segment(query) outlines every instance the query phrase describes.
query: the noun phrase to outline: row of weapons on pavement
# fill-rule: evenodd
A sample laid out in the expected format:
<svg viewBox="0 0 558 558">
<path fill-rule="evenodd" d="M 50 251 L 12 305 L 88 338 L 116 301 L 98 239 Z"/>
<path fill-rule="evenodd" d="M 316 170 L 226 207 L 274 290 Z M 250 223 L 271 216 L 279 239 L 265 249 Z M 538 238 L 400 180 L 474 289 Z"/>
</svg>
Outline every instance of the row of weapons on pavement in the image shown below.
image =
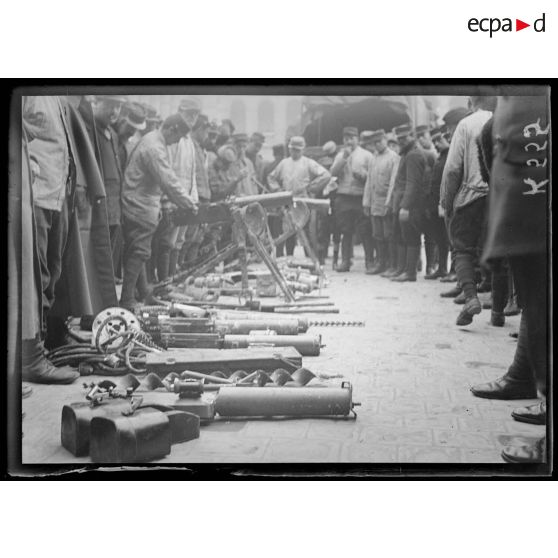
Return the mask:
<svg viewBox="0 0 558 558">
<path fill-rule="evenodd" d="M 356 418 L 350 382 L 330 382 L 342 376 L 315 373 L 303 366 L 302 357 L 318 356 L 323 347 L 321 334 L 307 332 L 311 327 L 344 326 L 364 326 L 363 322 L 332 319 L 321 314 L 339 314 L 339 309 L 322 293 L 328 282 L 304 230 L 311 211 L 328 211 L 329 200 L 297 200 L 288 192 L 249 197 L 203 207 L 196 216 L 180 210 L 174 216 L 175 224 L 231 224 L 232 230 L 231 243 L 191 268 L 156 286 L 152 305 L 140 307 L 133 313 L 121 308 L 109 308 L 97 315 L 68 319 L 68 330 L 76 342 L 49 356 L 54 363 L 78 365 L 81 375 L 120 376 L 117 383 L 107 379 L 84 384 L 86 400 L 64 406 L 62 413 L 62 445 L 75 456 L 90 455 L 93 462 L 130 463 L 159 459 L 170 454 L 172 445 L 200 437 L 200 426 L 218 420 L 288 417 Z M 276 259 L 274 246 L 289 237 L 289 230 L 278 239 L 271 239 L 267 225 L 267 211 L 279 210 L 308 255 L 304 260 Z M 220 274 L 215 271 L 220 265 L 224 268 Z"/>
</svg>

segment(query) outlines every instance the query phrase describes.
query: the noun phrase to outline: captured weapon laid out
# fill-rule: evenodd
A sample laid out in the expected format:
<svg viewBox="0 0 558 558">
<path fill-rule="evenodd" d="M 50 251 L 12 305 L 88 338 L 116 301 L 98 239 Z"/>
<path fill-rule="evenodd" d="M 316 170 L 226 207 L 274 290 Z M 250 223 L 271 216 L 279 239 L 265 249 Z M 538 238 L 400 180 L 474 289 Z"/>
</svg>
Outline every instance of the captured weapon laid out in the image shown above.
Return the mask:
<svg viewBox="0 0 558 558">
<path fill-rule="evenodd" d="M 172 445 L 189 441 L 200 437 L 200 426 L 220 419 L 289 417 L 293 418 L 324 417 L 343 419 L 356 418 L 355 407 L 360 404 L 352 401 L 352 385 L 343 381 L 340 386 L 308 385 L 316 376 L 308 369 L 300 368 L 291 373 L 281 367 L 270 373 L 258 370 L 250 374 L 243 370 L 238 370 L 227 377 L 197 373 L 187 370 L 181 374 L 171 373 L 162 379 L 151 373 L 141 382 L 132 374 L 123 377 L 120 386 L 106 380 L 97 384 L 83 385 L 87 389 L 86 400 L 63 406 L 61 421 L 61 444 L 76 457 L 90 455 L 92 461 L 99 463 L 131 463 L 151 461 L 170 454 Z M 217 394 L 208 400 L 203 394 L 209 388 Z"/>
</svg>

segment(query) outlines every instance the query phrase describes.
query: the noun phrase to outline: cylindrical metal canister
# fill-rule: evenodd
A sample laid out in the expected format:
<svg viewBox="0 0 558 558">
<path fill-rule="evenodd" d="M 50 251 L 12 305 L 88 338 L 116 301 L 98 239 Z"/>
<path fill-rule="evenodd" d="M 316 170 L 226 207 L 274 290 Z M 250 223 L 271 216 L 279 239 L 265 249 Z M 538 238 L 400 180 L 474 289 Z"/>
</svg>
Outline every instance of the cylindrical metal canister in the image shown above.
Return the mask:
<svg viewBox="0 0 558 558">
<path fill-rule="evenodd" d="M 148 461 L 164 457 L 171 452 L 171 432 L 169 420 L 165 413 L 152 408 L 138 409 L 132 416 L 97 416 L 92 419 L 91 426 L 90 455 L 93 462 L 104 463 L 128 463 Z"/>
<path fill-rule="evenodd" d="M 259 416 L 263 417 L 280 416 L 348 416 L 352 408 L 352 387 L 347 381 L 340 387 L 302 387 L 295 389 L 286 389 L 282 387 L 267 387 L 249 389 L 238 387 L 224 387 L 220 390 L 215 402 L 215 412 L 222 417 L 238 417 Z"/>
<path fill-rule="evenodd" d="M 260 315 L 259 319 L 239 319 L 231 320 L 218 318 L 215 322 L 215 326 L 216 330 L 224 334 L 243 335 L 249 334 L 250 331 L 259 330 L 269 330 L 274 331 L 279 335 L 296 335 L 301 332 L 298 320 L 294 319 L 275 319 L 271 317 L 268 319 L 262 318 Z"/>
<path fill-rule="evenodd" d="M 275 335 L 260 334 L 256 335 L 224 335 L 224 349 L 245 348 L 256 345 L 262 345 L 280 347 L 285 347 L 289 346 L 293 347 L 303 356 L 319 356 L 321 345 L 321 335 Z"/>
<path fill-rule="evenodd" d="M 230 311 L 222 310 L 216 311 L 215 319 L 219 321 L 222 320 L 232 320 L 236 321 L 241 320 L 266 320 L 271 319 L 283 322 L 286 321 L 298 322 L 298 333 L 305 333 L 310 326 L 308 318 L 301 316 L 283 314 L 285 315 L 268 316 L 270 313 L 240 311 L 228 310 Z"/>
</svg>

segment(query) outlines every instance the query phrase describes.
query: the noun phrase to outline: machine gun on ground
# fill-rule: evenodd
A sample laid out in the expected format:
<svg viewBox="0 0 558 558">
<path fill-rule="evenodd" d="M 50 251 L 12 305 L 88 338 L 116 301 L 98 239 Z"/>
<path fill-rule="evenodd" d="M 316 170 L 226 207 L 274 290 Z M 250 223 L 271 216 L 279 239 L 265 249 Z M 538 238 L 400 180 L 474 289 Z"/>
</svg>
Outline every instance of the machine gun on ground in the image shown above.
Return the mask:
<svg viewBox="0 0 558 558">
<path fill-rule="evenodd" d="M 306 222 L 296 216 L 292 194 L 287 191 L 267 194 L 232 198 L 225 202 L 202 205 L 197 215 L 188 210 L 179 209 L 173 213 L 173 220 L 176 225 L 231 223 L 233 230 L 232 241 L 217 253 L 207 258 L 194 267 L 186 270 L 163 282 L 156 285 L 155 293 L 161 292 L 169 284 L 179 282 L 189 277 L 199 277 L 209 272 L 222 262 L 236 255 L 241 269 L 241 288 L 237 294 L 249 293 L 247 262 L 248 258 L 247 252 L 249 246 L 263 262 L 287 301 L 293 303 L 296 299 L 295 295 L 277 264 L 272 248 L 284 240 L 278 239 L 272 241 L 267 225 L 267 216 L 265 209 L 281 208 L 287 221 L 291 226 L 291 230 L 286 233 L 287 237 L 297 234 L 308 253 L 314 254 L 303 229 Z M 321 273 L 319 263 L 314 253 L 315 268 Z M 300 201 L 298 207 L 303 208 Z"/>
</svg>

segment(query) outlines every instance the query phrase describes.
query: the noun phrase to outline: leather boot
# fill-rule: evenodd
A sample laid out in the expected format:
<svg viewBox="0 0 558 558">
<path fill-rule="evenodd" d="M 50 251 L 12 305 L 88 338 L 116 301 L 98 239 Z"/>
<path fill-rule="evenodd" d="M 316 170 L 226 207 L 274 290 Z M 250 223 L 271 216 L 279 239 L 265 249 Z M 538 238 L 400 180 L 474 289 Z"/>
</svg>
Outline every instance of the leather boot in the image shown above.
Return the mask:
<svg viewBox="0 0 558 558">
<path fill-rule="evenodd" d="M 168 269 L 169 277 L 173 277 L 176 274 L 177 270 L 177 266 L 179 253 L 178 250 L 174 249 L 170 252 L 169 263 Z"/>
<path fill-rule="evenodd" d="M 31 340 L 23 340 L 22 345 L 22 379 L 27 382 L 43 384 L 69 384 L 75 381 L 81 375 L 76 371 L 67 366 L 57 368 L 46 358 L 43 344 L 39 337 Z"/>
<path fill-rule="evenodd" d="M 512 316 L 519 315 L 521 311 L 517 303 L 517 297 L 515 292 L 513 292 L 508 301 L 504 310 L 504 316 Z"/>
<path fill-rule="evenodd" d="M 424 278 L 428 280 L 433 280 L 444 277 L 448 274 L 439 268 L 437 270 L 432 272 L 433 273 L 427 273 Z"/>
<path fill-rule="evenodd" d="M 124 272 L 122 289 L 120 302 L 120 306 L 124 308 L 133 310 L 137 305 L 138 303 L 135 297 L 135 292 L 139 277 L 144 267 L 144 262 L 136 257 L 130 257 L 124 264 Z"/>
<path fill-rule="evenodd" d="M 542 401 L 534 405 L 516 408 L 512 411 L 511 416 L 517 421 L 531 424 L 542 425 L 546 424 L 546 401 Z"/>
<path fill-rule="evenodd" d="M 468 325 L 472 323 L 474 315 L 481 313 L 482 309 L 478 297 L 474 297 L 465 302 L 462 310 L 458 316 L 456 321 L 456 325 L 461 326 Z"/>
<path fill-rule="evenodd" d="M 457 282 L 457 276 L 455 272 L 450 272 L 450 273 L 440 279 L 440 282 L 445 283 Z"/>
<path fill-rule="evenodd" d="M 462 293 L 462 289 L 460 285 L 458 283 L 457 285 L 448 291 L 446 291 L 439 294 L 443 298 L 454 298 L 461 294 Z"/>
<path fill-rule="evenodd" d="M 503 313 L 492 311 L 491 314 L 491 325 L 495 327 L 503 327 L 505 324 L 505 317 Z"/>
<path fill-rule="evenodd" d="M 183 269 L 184 265 L 185 265 L 185 261 L 187 254 L 187 249 L 186 242 L 185 244 L 179 252 L 178 255 L 177 261 L 177 265 L 178 269 Z"/>
<path fill-rule="evenodd" d="M 383 241 L 378 241 L 377 246 L 378 256 L 376 264 L 369 270 L 366 271 L 367 274 L 374 275 L 382 273 L 387 270 L 387 244 Z"/>
<path fill-rule="evenodd" d="M 481 398 L 502 400 L 535 399 L 537 396 L 537 391 L 533 381 L 528 380 L 522 381 L 511 379 L 506 375 L 494 381 L 472 386 L 470 390 L 474 396 Z"/>
<path fill-rule="evenodd" d="M 169 276 L 170 252 L 163 252 L 158 255 L 157 262 L 157 273 L 159 281 L 165 281 Z"/>
<path fill-rule="evenodd" d="M 396 276 L 404 273 L 406 268 L 407 256 L 407 247 L 403 245 L 398 245 L 397 250 L 397 259 Z"/>
<path fill-rule="evenodd" d="M 157 303 L 153 302 L 153 285 L 147 281 L 147 276 L 145 270 L 143 266 L 138 277 L 137 284 L 138 300 L 143 301 L 144 304 L 149 305 L 157 305 Z"/>
<path fill-rule="evenodd" d="M 420 247 L 412 246 L 406 246 L 406 260 L 405 271 L 401 274 L 391 279 L 396 282 L 415 282 L 417 278 L 417 262 L 420 258 Z"/>
<path fill-rule="evenodd" d="M 466 300 L 465 294 L 466 293 L 462 292 L 455 297 L 453 302 L 456 304 L 461 305 L 465 304 Z"/>
<path fill-rule="evenodd" d="M 388 278 L 394 276 L 397 270 L 397 245 L 393 242 L 389 241 L 391 242 L 387 242 L 387 252 L 386 256 L 388 259 L 388 266 L 385 272 L 380 274 L 381 277 Z"/>
<path fill-rule="evenodd" d="M 350 260 L 345 260 L 341 263 L 342 264 L 338 266 L 337 265 L 335 270 L 338 272 L 349 272 L 351 267 L 351 263 Z"/>
<path fill-rule="evenodd" d="M 433 241 L 429 239 L 427 243 L 425 240 L 425 248 L 426 266 L 425 275 L 433 275 L 436 268 L 436 258 L 437 254 L 436 249 L 436 245 Z"/>
<path fill-rule="evenodd" d="M 332 270 L 336 270 L 338 265 L 339 251 L 339 243 L 335 243 L 337 244 L 334 244 L 332 260 Z"/>
<path fill-rule="evenodd" d="M 546 438 L 543 437 L 533 444 L 518 446 L 509 446 L 503 449 L 501 454 L 503 459 L 508 463 L 521 464 L 529 464 L 546 463 Z"/>
</svg>

